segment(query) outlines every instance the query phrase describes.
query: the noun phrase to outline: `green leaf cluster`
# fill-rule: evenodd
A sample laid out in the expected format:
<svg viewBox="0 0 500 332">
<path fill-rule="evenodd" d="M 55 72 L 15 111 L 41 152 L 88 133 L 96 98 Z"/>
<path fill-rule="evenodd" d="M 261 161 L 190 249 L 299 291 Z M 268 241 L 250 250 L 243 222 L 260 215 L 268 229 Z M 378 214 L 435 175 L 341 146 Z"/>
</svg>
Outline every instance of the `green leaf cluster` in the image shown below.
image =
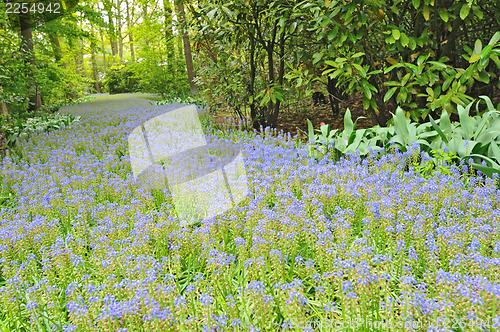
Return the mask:
<svg viewBox="0 0 500 332">
<path fill-rule="evenodd" d="M 438 155 L 437 151 L 447 150 L 452 156 L 456 156 L 458 160 L 466 162 L 473 161 L 471 166 L 489 176 L 500 172 L 500 113 L 494 107 L 490 99 L 482 95 L 480 100 L 475 103 L 477 115 L 473 117 L 469 115 L 474 102 L 470 103 L 465 107 L 458 105 L 459 122 L 452 123 L 447 112 L 443 111 L 440 119 L 435 120 L 430 116 L 430 121 L 422 124 L 414 122 L 407 118 L 407 114 L 399 107 L 393 115 L 393 125 L 386 127 L 377 126 L 367 129 L 354 130 L 355 126 L 351 119 L 350 110 L 346 111 L 344 119 L 344 130 L 340 132 L 336 130 L 330 131 L 329 125 L 324 125 L 319 130 L 315 130 L 308 119 L 309 139 L 308 151 L 310 157 L 322 158 L 330 151 L 336 159 L 349 153 L 359 153 L 362 157 L 366 157 L 373 151 L 388 151 L 392 149 L 398 149 L 403 152 L 408 150 L 408 147 L 418 144 L 420 148 L 427 156 L 431 154 Z M 480 105 L 483 101 L 486 106 L 486 111 L 481 112 Z"/>
<path fill-rule="evenodd" d="M 5 146 L 9 147 L 14 147 L 18 139 L 28 137 L 32 134 L 38 132 L 47 132 L 63 128 L 81 120 L 81 116 L 74 116 L 71 114 L 56 114 L 49 116 L 45 116 L 30 118 L 25 121 L 23 121 L 18 117 L 14 119 L 13 124 L 9 126 L 5 125 L 1 128 L 6 134 L 7 141 Z"/>
</svg>

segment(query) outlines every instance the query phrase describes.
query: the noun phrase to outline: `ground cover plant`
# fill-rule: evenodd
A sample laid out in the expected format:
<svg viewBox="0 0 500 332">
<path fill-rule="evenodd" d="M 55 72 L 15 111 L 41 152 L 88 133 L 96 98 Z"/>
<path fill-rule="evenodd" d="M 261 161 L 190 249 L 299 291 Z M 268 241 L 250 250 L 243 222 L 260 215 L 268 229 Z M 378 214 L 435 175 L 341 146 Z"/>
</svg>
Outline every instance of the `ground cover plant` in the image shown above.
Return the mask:
<svg viewBox="0 0 500 332">
<path fill-rule="evenodd" d="M 328 150 L 332 150 L 335 160 L 348 153 L 358 152 L 363 157 L 367 156 L 373 150 L 380 151 L 384 149 L 397 148 L 403 151 L 407 151 L 407 147 L 416 144 L 422 149 L 421 155 L 416 157 L 413 163 L 417 168 L 423 166 L 422 163 L 431 162 L 428 155 L 445 150 L 455 156 L 456 163 L 472 160 L 472 165 L 474 169 L 481 171 L 491 177 L 500 173 L 500 147 L 499 113 L 494 107 L 490 99 L 486 96 L 480 96 L 486 105 L 486 111 L 479 112 L 480 102 L 468 104 L 466 107 L 458 106 L 459 122 L 451 123 L 448 111 L 443 111 L 440 119 L 435 121 L 430 115 L 430 121 L 418 125 L 412 122 L 401 108 L 397 108 L 392 120 L 393 126 L 387 127 L 376 126 L 372 128 L 355 130 L 358 119 L 353 123 L 349 109 L 345 112 L 344 121 L 344 130 L 340 133 L 338 129 L 330 130 L 330 126 L 322 122 L 320 129 L 314 130 L 311 121 L 307 120 L 308 126 L 309 145 L 308 154 L 318 159 L 322 158 Z M 473 117 L 469 115 L 473 104 L 476 104 L 476 112 L 481 114 Z"/>
<path fill-rule="evenodd" d="M 168 190 L 150 192 L 140 189 L 134 184 L 127 152 L 127 135 L 136 125 L 180 105 L 153 105 L 146 99 L 124 95 L 100 97 L 84 104 L 67 106 L 60 111 L 82 117 L 81 122 L 56 131 L 36 133 L 16 143 L 21 154 L 9 153 L 2 159 L 0 173 L 2 188 L 15 198 L 15 203 L 0 211 L 0 249 L 2 272 L 0 282 L 0 322 L 3 331 L 324 331 L 345 330 L 360 331 L 443 330 L 450 331 L 497 330 L 500 326 L 500 286 L 498 282 L 500 261 L 499 204 L 500 194 L 492 178 L 474 175 L 465 183 L 460 176 L 471 172 L 471 165 L 449 165 L 449 174 L 437 172 L 428 177 L 421 176 L 410 164 L 412 156 L 421 152 L 416 144 L 403 152 L 372 152 L 364 160 L 358 155 L 346 155 L 335 162 L 329 153 L 317 159 L 308 156 L 308 148 L 288 135 L 272 135 L 270 131 L 250 133 L 227 130 L 217 133 L 203 117 L 208 141 L 229 140 L 243 147 L 250 189 L 247 199 L 236 208 L 208 221 L 186 228 L 179 228 Z"/>
</svg>

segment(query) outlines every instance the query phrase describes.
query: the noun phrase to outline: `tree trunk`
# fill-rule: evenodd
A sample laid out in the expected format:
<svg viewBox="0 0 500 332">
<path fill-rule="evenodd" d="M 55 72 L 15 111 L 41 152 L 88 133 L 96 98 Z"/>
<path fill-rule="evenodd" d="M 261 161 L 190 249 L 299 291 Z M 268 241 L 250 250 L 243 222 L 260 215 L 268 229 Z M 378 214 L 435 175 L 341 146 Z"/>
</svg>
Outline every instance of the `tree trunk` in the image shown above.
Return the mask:
<svg viewBox="0 0 500 332">
<path fill-rule="evenodd" d="M 254 129 L 259 130 L 261 124 L 258 116 L 257 109 L 254 98 L 255 92 L 255 79 L 256 75 L 255 56 L 255 40 L 252 35 L 250 38 L 250 55 L 249 53 L 250 59 L 250 82 L 248 88 L 249 94 L 252 98 L 252 102 L 250 104 L 250 112 L 252 123 Z"/>
<path fill-rule="evenodd" d="M 149 22 L 148 13 L 147 2 L 145 2 L 143 6 L 142 15 L 143 17 L 143 21 L 147 29 L 149 30 Z M 148 34 L 146 34 L 145 39 L 145 43 L 148 48 L 149 46 L 149 38 Z"/>
<path fill-rule="evenodd" d="M 112 17 L 112 9 L 113 3 L 108 3 L 110 2 L 105 1 L 103 5 L 105 10 L 108 17 L 108 30 L 111 47 L 113 57 L 114 56 L 118 54 L 116 38 L 116 30 Z"/>
<path fill-rule="evenodd" d="M 51 33 L 50 32 L 49 37 L 56 62 L 60 62 L 62 58 L 62 52 L 59 40 L 57 36 Z"/>
<path fill-rule="evenodd" d="M 166 73 L 171 79 L 176 90 L 179 85 L 178 82 L 177 66 L 174 65 L 175 59 L 175 39 L 174 34 L 172 28 L 172 19 L 173 9 L 170 0 L 163 0 L 164 12 L 164 18 L 165 40 L 165 45 L 167 52 L 167 69 Z"/>
<path fill-rule="evenodd" d="M 70 50 L 71 50 L 74 63 L 75 67 L 75 73 L 79 75 L 80 75 L 80 70 L 79 57 L 74 49 L 74 45 L 73 41 L 70 36 L 68 39 L 68 45 Z"/>
<path fill-rule="evenodd" d="M 121 1 L 117 0 L 117 8 L 118 12 L 117 15 L 118 37 L 118 44 L 119 56 L 121 62 L 123 59 L 123 41 L 122 32 L 121 13 Z"/>
<path fill-rule="evenodd" d="M 195 97 L 198 93 L 198 89 L 196 84 L 194 81 L 194 67 L 193 65 L 191 49 L 189 36 L 186 28 L 185 27 L 185 14 L 183 2 L 179 1 L 177 4 L 177 6 L 179 17 L 180 26 L 182 34 L 183 44 L 184 48 L 184 52 L 190 87 L 191 95 Z"/>
<path fill-rule="evenodd" d="M 38 95 L 38 88 L 35 81 L 34 76 L 35 64 L 35 60 L 32 35 L 32 31 L 31 18 L 29 11 L 26 13 L 19 13 L 19 19 L 21 31 L 21 38 L 22 44 L 21 46 L 23 55 L 25 56 L 25 63 L 29 66 L 28 72 L 28 76 L 31 82 L 30 83 L 33 88 L 34 86 L 34 91 L 30 91 L 28 110 L 30 112 L 37 110 L 41 107 L 41 101 Z"/>
<path fill-rule="evenodd" d="M 82 75 L 82 76 L 86 76 L 86 72 L 84 56 L 84 49 L 82 48 L 81 47 L 79 55 L 80 60 L 80 67 Z M 83 41 L 82 42 L 83 44 Z"/>
<path fill-rule="evenodd" d="M 286 29 L 280 34 L 279 47 L 279 54 L 280 58 L 279 60 L 278 79 L 278 83 L 281 88 L 284 82 L 285 64 L 285 51 L 286 33 Z M 281 101 L 277 99 L 273 109 L 273 113 L 271 114 L 270 125 L 273 128 L 277 128 L 279 112 Z"/>
<path fill-rule="evenodd" d="M 132 61 L 133 62 L 135 62 L 135 57 L 134 42 L 133 35 L 131 31 L 131 20 L 133 16 L 133 6 L 132 9 L 132 15 L 131 17 L 129 6 L 129 0 L 126 0 L 127 20 L 127 27 L 129 40 L 130 50 Z"/>
<path fill-rule="evenodd" d="M 0 105 L 0 116 L 4 119 L 9 118 L 10 115 L 9 114 L 8 108 L 5 102 L 1 102 Z M 3 88 L 0 84 L 0 92 Z"/>
<path fill-rule="evenodd" d="M 268 74 L 269 90 L 275 82 L 274 59 L 274 47 L 276 43 L 277 25 L 277 20 L 272 31 L 272 37 L 267 43 L 266 47 L 267 53 L 268 70 Z M 265 118 L 266 126 L 273 126 L 272 121 L 272 116 L 274 112 L 274 104 L 271 99 L 267 107 Z"/>
<path fill-rule="evenodd" d="M 8 108 L 5 102 L 1 102 L 3 103 L 0 103 L 0 114 L 4 119 L 9 117 L 9 113 Z"/>
<path fill-rule="evenodd" d="M 100 34 L 101 36 L 101 45 L 103 52 L 103 68 L 106 73 L 107 69 L 106 53 L 104 41 L 104 38 L 102 32 L 102 30 Z"/>
<path fill-rule="evenodd" d="M 101 93 L 98 79 L 98 72 L 96 58 L 95 53 L 95 45 L 94 41 L 91 41 L 91 54 L 92 68 L 94 84 L 94 88 L 97 93 Z"/>
</svg>

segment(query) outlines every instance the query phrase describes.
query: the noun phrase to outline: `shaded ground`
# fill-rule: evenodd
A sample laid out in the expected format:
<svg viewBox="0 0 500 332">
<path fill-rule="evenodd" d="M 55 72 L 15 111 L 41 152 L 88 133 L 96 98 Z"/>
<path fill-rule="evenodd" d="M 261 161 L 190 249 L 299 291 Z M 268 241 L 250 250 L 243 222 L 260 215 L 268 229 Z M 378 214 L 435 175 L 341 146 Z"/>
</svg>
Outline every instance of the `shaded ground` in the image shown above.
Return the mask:
<svg viewBox="0 0 500 332">
<path fill-rule="evenodd" d="M 337 116 L 333 116 L 330 104 L 314 106 L 311 100 L 305 101 L 303 105 L 299 105 L 302 110 L 297 111 L 289 107 L 281 111 L 278 122 L 278 130 L 282 130 L 285 132 L 289 132 L 293 135 L 299 134 L 300 138 L 307 134 L 307 118 L 311 121 L 315 128 L 319 128 L 321 122 L 329 124 L 332 129 L 338 129 L 343 130 L 344 124 L 344 116 L 347 108 L 349 108 L 353 122 L 359 117 L 365 117 L 357 121 L 356 129 L 364 128 L 368 128 L 373 126 L 370 116 L 363 108 L 361 95 L 353 95 L 340 104 L 340 112 Z"/>
<path fill-rule="evenodd" d="M 345 112 L 349 108 L 353 122 L 359 117 L 364 117 L 357 122 L 356 129 L 365 128 L 369 128 L 373 126 L 370 116 L 363 108 L 361 95 L 353 95 L 346 100 L 341 102 L 340 107 L 340 113 L 334 117 L 329 103 L 322 105 L 314 105 L 312 99 L 307 99 L 296 104 L 283 107 L 280 111 L 278 122 L 278 131 L 289 132 L 292 136 L 295 135 L 302 139 L 307 137 L 307 118 L 311 121 L 315 128 L 319 128 L 321 121 L 330 125 L 331 129 L 338 129 L 343 130 L 343 124 Z M 219 112 L 212 115 L 215 122 L 219 124 L 234 124 L 238 122 L 227 112 Z"/>
<path fill-rule="evenodd" d="M 364 110 L 362 103 L 362 94 L 348 96 L 348 98 L 340 103 L 340 114 L 335 117 L 332 113 L 330 104 L 314 106 L 312 99 L 307 99 L 297 104 L 285 106 L 280 111 L 278 122 L 278 131 L 289 132 L 292 136 L 297 134 L 300 139 L 306 139 L 307 135 L 307 118 L 313 123 L 315 129 L 319 128 L 321 122 L 329 124 L 331 129 L 336 129 L 343 130 L 343 124 L 345 112 L 349 108 L 353 122 L 360 117 L 365 117 L 357 121 L 356 129 L 370 128 L 374 126 L 370 118 L 370 114 Z M 226 112 L 222 112 L 213 116 L 215 123 L 226 123 L 237 122 L 237 120 L 231 121 L 226 118 L 232 116 Z M 500 89 L 494 89 L 493 95 L 489 96 L 496 107 L 500 102 Z M 459 121 L 458 115 L 454 113 L 450 116 L 451 122 Z M 471 110 L 470 116 L 476 115 L 474 106 Z"/>
</svg>

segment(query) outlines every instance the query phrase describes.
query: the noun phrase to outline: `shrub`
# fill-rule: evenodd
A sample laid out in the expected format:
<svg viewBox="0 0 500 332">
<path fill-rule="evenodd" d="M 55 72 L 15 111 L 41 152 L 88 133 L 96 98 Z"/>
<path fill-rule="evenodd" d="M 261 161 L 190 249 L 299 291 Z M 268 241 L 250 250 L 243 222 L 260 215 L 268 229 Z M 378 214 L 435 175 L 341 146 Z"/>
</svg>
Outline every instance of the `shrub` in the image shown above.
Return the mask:
<svg viewBox="0 0 500 332">
<path fill-rule="evenodd" d="M 120 63 L 109 68 L 106 74 L 106 78 L 105 80 L 108 91 L 111 94 L 126 93 L 135 92 L 139 91 L 139 80 L 136 76 L 130 65 Z"/>
</svg>

